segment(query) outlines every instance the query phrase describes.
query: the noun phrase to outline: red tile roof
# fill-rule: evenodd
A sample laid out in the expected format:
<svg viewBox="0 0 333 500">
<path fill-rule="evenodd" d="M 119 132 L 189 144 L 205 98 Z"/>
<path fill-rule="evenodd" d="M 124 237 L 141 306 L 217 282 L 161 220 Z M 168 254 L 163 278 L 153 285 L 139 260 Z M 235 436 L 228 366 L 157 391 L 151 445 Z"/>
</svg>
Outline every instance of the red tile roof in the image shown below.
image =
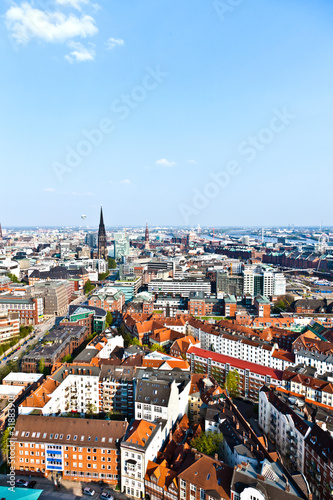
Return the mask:
<svg viewBox="0 0 333 500">
<path fill-rule="evenodd" d="M 216 362 L 223 364 L 227 363 L 236 368 L 242 369 L 243 370 L 247 369 L 252 372 L 262 375 L 269 376 L 277 380 L 282 380 L 283 371 L 273 369 L 269 367 L 262 366 L 251 362 L 241 360 L 237 358 L 217 353 L 196 347 L 191 346 L 186 354 L 193 354 L 200 357 L 208 359 L 209 358 Z"/>
</svg>

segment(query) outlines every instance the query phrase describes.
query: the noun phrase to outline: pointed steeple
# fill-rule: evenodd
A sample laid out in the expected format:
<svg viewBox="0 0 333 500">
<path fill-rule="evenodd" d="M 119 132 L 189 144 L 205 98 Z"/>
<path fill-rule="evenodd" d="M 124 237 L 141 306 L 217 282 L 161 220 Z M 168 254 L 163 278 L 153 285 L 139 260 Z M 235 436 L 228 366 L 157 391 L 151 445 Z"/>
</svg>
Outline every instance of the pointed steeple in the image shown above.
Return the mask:
<svg viewBox="0 0 333 500">
<path fill-rule="evenodd" d="M 149 233 L 148 224 L 146 221 L 145 237 L 145 248 L 148 249 L 149 249 Z"/>
<path fill-rule="evenodd" d="M 104 224 L 103 211 L 101 206 L 100 219 L 100 221 L 98 233 L 98 258 L 101 259 L 107 259 L 107 240 L 105 226 Z"/>
</svg>

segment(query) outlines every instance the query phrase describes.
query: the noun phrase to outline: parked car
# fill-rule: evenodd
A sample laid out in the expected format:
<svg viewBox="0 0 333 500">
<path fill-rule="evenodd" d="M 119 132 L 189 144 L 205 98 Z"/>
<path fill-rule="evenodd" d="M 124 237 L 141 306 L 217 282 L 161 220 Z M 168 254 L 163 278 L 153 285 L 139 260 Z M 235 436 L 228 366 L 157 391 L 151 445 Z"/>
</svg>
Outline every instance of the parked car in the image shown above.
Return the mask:
<svg viewBox="0 0 333 500">
<path fill-rule="evenodd" d="M 18 479 L 17 481 L 16 479 L 16 486 L 21 487 L 28 487 L 29 483 L 30 482 L 22 479 Z"/>
<path fill-rule="evenodd" d="M 92 489 L 88 487 L 87 487 L 83 489 L 83 494 L 87 496 L 93 497 L 95 493 L 95 490 Z"/>
<path fill-rule="evenodd" d="M 100 496 L 101 499 L 106 500 L 114 500 L 114 498 L 110 492 L 102 492 Z"/>
</svg>

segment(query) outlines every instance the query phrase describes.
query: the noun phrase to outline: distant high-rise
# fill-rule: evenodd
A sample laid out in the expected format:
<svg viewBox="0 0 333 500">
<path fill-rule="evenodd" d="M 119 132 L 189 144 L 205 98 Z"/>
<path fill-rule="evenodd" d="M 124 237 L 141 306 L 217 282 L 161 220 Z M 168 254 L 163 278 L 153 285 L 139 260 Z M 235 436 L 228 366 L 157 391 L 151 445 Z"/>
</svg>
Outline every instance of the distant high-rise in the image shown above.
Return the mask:
<svg viewBox="0 0 333 500">
<path fill-rule="evenodd" d="M 98 258 L 101 259 L 107 260 L 107 240 L 105 227 L 103 217 L 103 213 L 102 208 L 101 206 L 100 221 L 98 233 Z"/>
<path fill-rule="evenodd" d="M 149 234 L 148 223 L 146 223 L 145 236 L 145 248 L 148 249 L 149 249 Z"/>
</svg>

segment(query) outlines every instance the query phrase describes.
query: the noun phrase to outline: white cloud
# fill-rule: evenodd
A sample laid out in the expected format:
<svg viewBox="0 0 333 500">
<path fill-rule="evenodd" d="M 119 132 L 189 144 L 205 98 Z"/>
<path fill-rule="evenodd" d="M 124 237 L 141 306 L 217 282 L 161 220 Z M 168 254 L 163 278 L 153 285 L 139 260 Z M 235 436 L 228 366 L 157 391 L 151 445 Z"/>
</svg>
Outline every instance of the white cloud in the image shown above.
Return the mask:
<svg viewBox="0 0 333 500">
<path fill-rule="evenodd" d="M 117 46 L 121 46 L 125 43 L 123 39 L 118 39 L 110 37 L 106 42 L 105 41 L 106 47 L 109 51 L 110 50 Z"/>
<path fill-rule="evenodd" d="M 85 4 L 85 5 L 90 3 L 90 0 L 56 0 L 56 3 L 60 5 L 73 7 L 74 8 L 78 10 L 81 10 L 81 5 Z"/>
<path fill-rule="evenodd" d="M 155 165 L 159 166 L 168 167 L 172 167 L 176 165 L 176 162 L 167 160 L 168 159 L 160 159 L 155 162 Z"/>
<path fill-rule="evenodd" d="M 93 44 L 89 44 L 89 47 L 85 47 L 82 43 L 73 41 L 68 43 L 69 48 L 73 49 L 69 54 L 65 56 L 66 60 L 71 63 L 75 60 L 75 61 L 80 62 L 90 61 L 94 60 L 96 54 L 95 49 L 95 45 Z"/>
<path fill-rule="evenodd" d="M 63 43 L 75 37 L 87 38 L 96 35 L 98 31 L 94 18 L 88 15 L 83 15 L 79 17 L 73 14 L 66 15 L 59 11 L 51 12 L 47 12 L 33 7 L 27 2 L 23 2 L 19 5 L 13 5 L 4 15 L 7 28 L 16 42 L 23 45 L 33 39 L 37 39 L 52 43 Z"/>
<path fill-rule="evenodd" d="M 198 163 L 198 162 L 192 159 L 188 160 L 187 159 L 187 163 L 195 165 L 199 164 Z"/>
<path fill-rule="evenodd" d="M 43 191 L 46 192 L 53 192 L 56 190 L 53 188 L 44 188 Z"/>
<path fill-rule="evenodd" d="M 110 181 L 110 184 L 127 184 L 125 185 L 131 184 L 131 181 L 128 179 L 122 179 L 124 180 L 116 181 Z"/>
</svg>

